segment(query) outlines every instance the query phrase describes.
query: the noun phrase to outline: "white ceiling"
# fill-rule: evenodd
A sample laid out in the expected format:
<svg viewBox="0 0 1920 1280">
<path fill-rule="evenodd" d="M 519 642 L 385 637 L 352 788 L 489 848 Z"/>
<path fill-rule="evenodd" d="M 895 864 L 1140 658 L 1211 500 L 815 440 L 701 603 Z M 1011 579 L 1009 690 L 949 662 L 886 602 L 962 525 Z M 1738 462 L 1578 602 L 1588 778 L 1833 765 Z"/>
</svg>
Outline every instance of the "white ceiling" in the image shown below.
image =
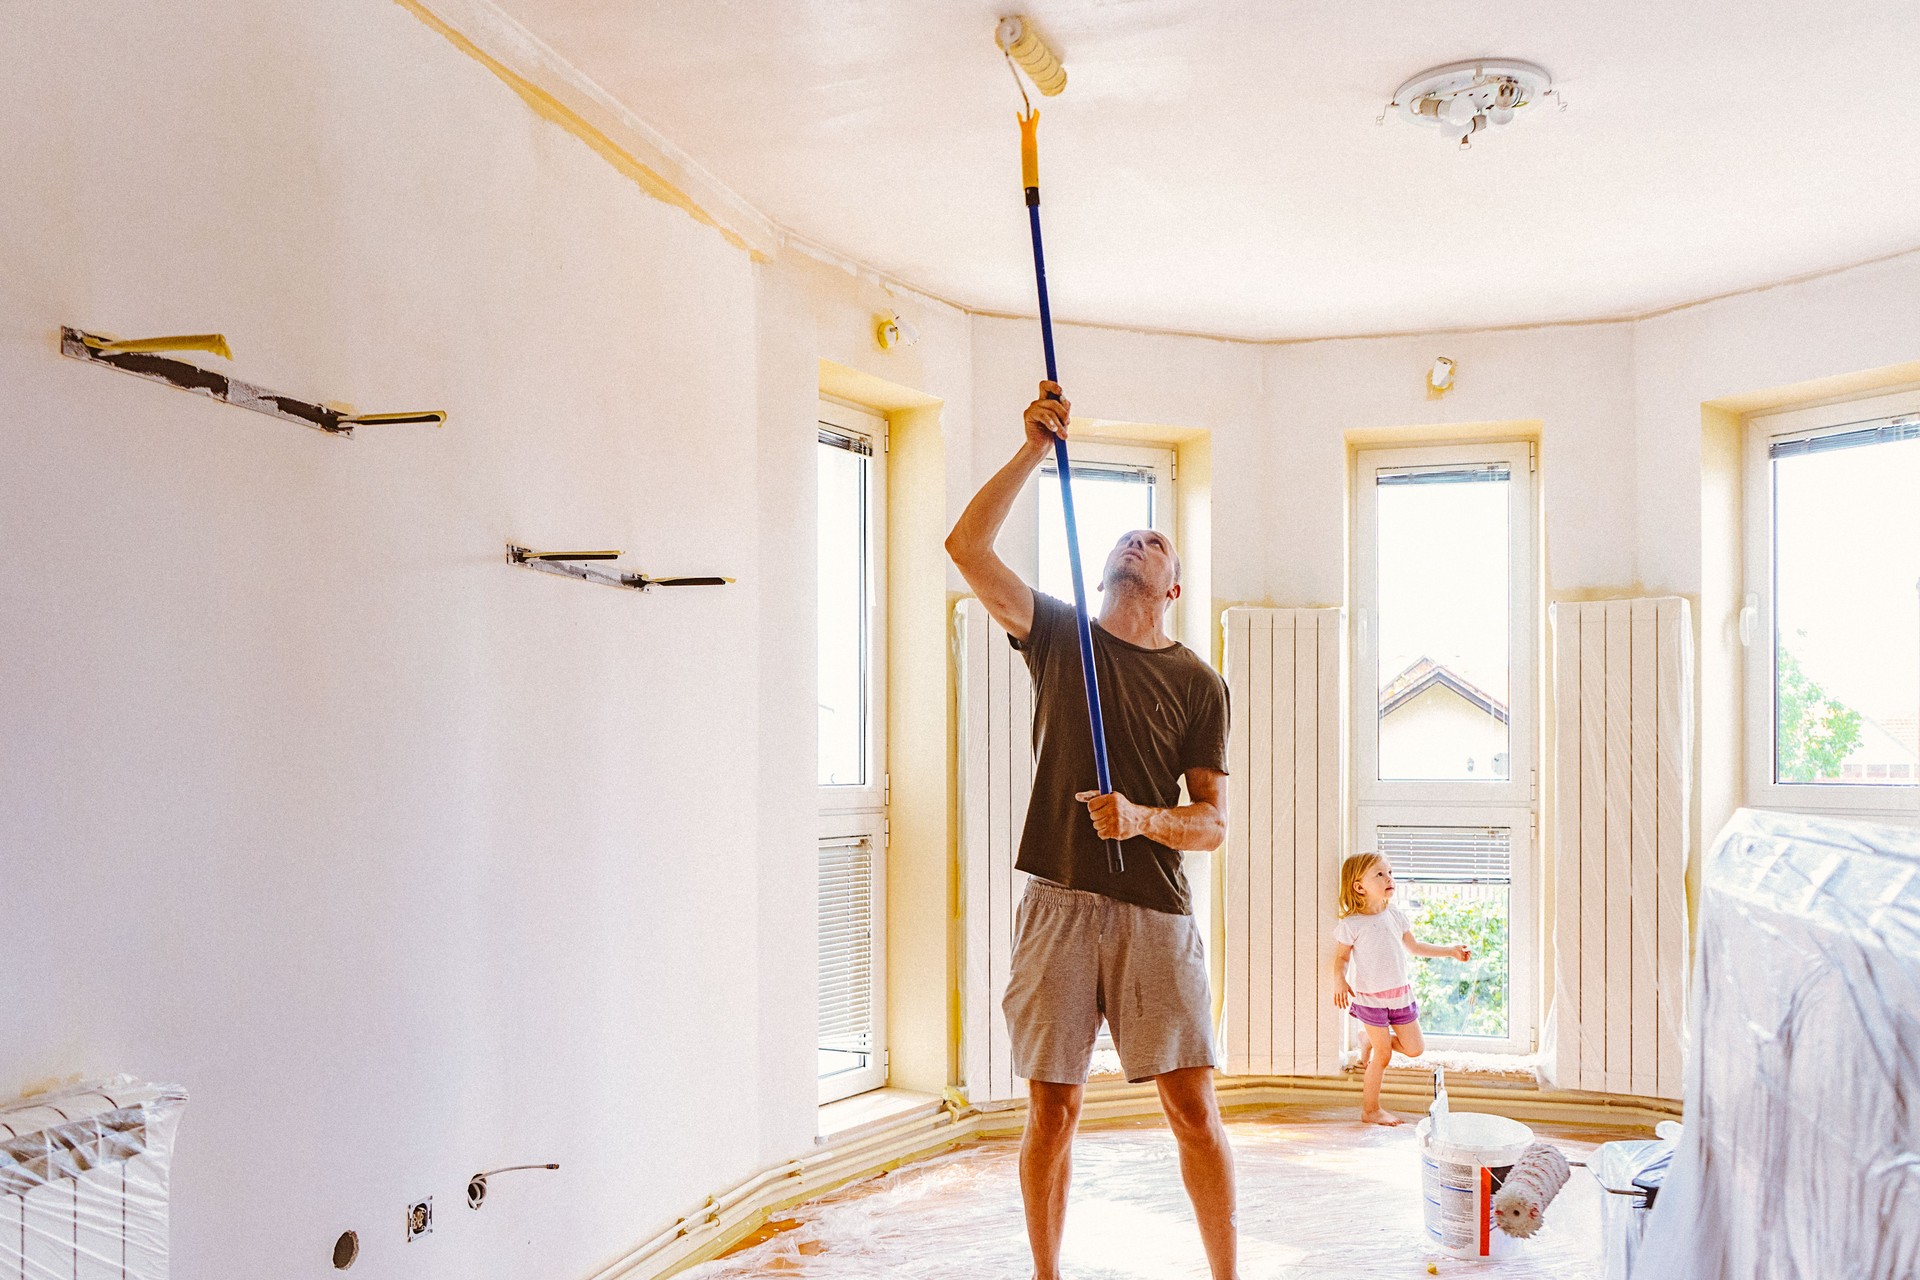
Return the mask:
<svg viewBox="0 0 1920 1280">
<path fill-rule="evenodd" d="M 1058 318 L 1266 339 L 1530 323 L 1634 314 L 1920 246 L 1920 4 L 1913 0 L 1581 0 L 1503 5 L 1487 0 L 1018 0 L 1070 69 L 1066 94 L 1044 102 L 1041 141 L 1048 274 Z M 1017 92 L 990 34 L 1003 7 L 985 0 L 497 0 L 499 6 L 779 225 L 970 309 L 1033 314 L 1031 262 L 1018 173 Z M 1433 64 L 1491 54 L 1536 61 L 1553 73 L 1568 108 L 1536 107 L 1459 155 L 1433 131 L 1378 114 L 1403 79 Z"/>
</svg>

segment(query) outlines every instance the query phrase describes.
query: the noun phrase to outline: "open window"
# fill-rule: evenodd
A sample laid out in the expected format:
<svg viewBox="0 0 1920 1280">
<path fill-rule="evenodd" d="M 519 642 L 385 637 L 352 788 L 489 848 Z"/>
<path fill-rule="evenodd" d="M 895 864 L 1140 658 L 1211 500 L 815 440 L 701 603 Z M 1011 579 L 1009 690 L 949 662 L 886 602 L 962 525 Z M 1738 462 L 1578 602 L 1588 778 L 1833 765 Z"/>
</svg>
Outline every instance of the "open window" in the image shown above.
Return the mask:
<svg viewBox="0 0 1920 1280">
<path fill-rule="evenodd" d="M 819 1099 L 823 1104 L 886 1084 L 884 958 L 886 813 L 885 742 L 885 487 L 886 421 L 881 417 L 824 399 L 819 404 L 817 460 L 817 583 L 819 870 Z"/>
<path fill-rule="evenodd" d="M 1494 443 L 1359 452 L 1354 526 L 1354 852 L 1376 851 L 1388 858 L 1401 891 L 1397 901 L 1422 941 L 1470 946 L 1472 961 L 1416 960 L 1410 965 L 1425 1033 L 1436 1047 L 1529 1053 L 1535 1046 L 1537 1021 L 1536 654 L 1538 639 L 1532 449 L 1527 443 Z"/>
<path fill-rule="evenodd" d="M 1747 593 L 1739 627 L 1746 646 L 1747 803 L 1764 807 L 1845 812 L 1877 819 L 1920 821 L 1920 391 L 1750 418 L 1747 445 Z"/>
</svg>

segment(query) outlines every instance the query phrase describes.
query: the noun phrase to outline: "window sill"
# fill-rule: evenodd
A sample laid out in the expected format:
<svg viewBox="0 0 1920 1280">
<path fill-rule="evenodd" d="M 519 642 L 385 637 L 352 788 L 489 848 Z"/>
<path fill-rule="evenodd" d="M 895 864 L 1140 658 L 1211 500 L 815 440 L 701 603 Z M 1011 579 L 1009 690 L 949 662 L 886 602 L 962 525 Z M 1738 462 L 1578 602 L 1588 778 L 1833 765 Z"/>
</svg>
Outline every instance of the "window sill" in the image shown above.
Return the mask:
<svg viewBox="0 0 1920 1280">
<path fill-rule="evenodd" d="M 1397 1055 L 1387 1068 L 1389 1078 L 1398 1074 L 1429 1076 L 1437 1069 L 1444 1069 L 1450 1078 L 1460 1082 L 1495 1086 L 1534 1085 L 1539 1083 L 1540 1056 L 1535 1054 L 1493 1053 L 1458 1050 L 1430 1049 L 1419 1057 L 1410 1059 Z M 1349 1053 L 1343 1069 L 1347 1074 L 1359 1075 L 1361 1070 L 1356 1053 Z"/>
<path fill-rule="evenodd" d="M 1920 826 L 1920 806 L 1916 806 L 1910 792 L 1899 797 L 1904 803 L 1904 807 L 1872 808 L 1844 805 L 1838 801 L 1809 802 L 1803 797 L 1797 802 L 1792 798 L 1774 799 L 1770 797 L 1750 801 L 1743 807 L 1774 813 L 1781 813 L 1821 820 L 1840 820 L 1901 827 Z"/>
<path fill-rule="evenodd" d="M 938 1111 L 942 1105 L 941 1096 L 888 1087 L 883 1087 L 823 1105 L 818 1108 L 818 1128 L 816 1144 L 843 1138 L 860 1130 L 882 1126 L 913 1113 Z"/>
<path fill-rule="evenodd" d="M 1509 1053 L 1429 1048 L 1421 1057 L 1409 1059 L 1397 1053 L 1388 1070 L 1388 1075 L 1430 1076 L 1435 1069 L 1444 1069 L 1450 1078 L 1458 1078 L 1460 1082 L 1503 1086 L 1516 1084 L 1532 1086 L 1539 1082 L 1540 1056 L 1536 1053 Z M 1109 1048 L 1097 1048 L 1092 1057 L 1089 1074 L 1090 1081 L 1124 1079 L 1116 1052 Z M 1357 1053 L 1349 1050 L 1343 1060 L 1342 1072 L 1353 1075 L 1360 1074 Z"/>
</svg>

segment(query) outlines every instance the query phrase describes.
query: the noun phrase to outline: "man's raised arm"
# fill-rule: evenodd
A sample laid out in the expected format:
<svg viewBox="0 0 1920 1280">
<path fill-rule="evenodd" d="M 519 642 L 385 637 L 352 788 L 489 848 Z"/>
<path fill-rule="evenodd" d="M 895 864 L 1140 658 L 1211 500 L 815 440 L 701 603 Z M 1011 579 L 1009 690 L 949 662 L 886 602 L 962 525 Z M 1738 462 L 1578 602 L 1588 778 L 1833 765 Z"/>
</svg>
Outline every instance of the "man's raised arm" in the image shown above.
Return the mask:
<svg viewBox="0 0 1920 1280">
<path fill-rule="evenodd" d="M 998 556 L 993 544 L 1020 490 L 1051 452 L 1053 439 L 1067 436 L 1070 405 L 1065 399 L 1050 398 L 1061 394 L 1058 384 L 1041 382 L 1041 397 L 1028 406 L 1024 418 L 1025 439 L 1013 458 L 998 471 L 971 500 L 945 541 L 945 548 L 969 586 L 985 606 L 991 617 L 1017 641 L 1026 641 L 1033 625 L 1033 599 L 1029 586 Z"/>
</svg>

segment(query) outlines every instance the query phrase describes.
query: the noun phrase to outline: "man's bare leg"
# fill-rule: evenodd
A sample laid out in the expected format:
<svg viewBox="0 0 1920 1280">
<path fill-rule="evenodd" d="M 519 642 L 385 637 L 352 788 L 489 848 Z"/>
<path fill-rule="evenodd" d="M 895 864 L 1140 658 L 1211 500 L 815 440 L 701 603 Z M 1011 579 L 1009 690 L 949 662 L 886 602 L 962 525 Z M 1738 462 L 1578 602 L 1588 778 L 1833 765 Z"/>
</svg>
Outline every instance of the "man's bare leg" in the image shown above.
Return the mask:
<svg viewBox="0 0 1920 1280">
<path fill-rule="evenodd" d="M 1029 1081 L 1029 1107 L 1021 1146 L 1019 1172 L 1027 1228 L 1034 1261 L 1034 1280 L 1059 1280 L 1060 1255 L 1071 1174 L 1071 1150 L 1085 1086 Z"/>
<path fill-rule="evenodd" d="M 1179 1068 L 1155 1078 L 1162 1105 L 1177 1142 L 1182 1179 L 1194 1208 L 1213 1280 L 1238 1280 L 1235 1175 L 1231 1148 L 1218 1110 L 1210 1067 Z"/>
</svg>

